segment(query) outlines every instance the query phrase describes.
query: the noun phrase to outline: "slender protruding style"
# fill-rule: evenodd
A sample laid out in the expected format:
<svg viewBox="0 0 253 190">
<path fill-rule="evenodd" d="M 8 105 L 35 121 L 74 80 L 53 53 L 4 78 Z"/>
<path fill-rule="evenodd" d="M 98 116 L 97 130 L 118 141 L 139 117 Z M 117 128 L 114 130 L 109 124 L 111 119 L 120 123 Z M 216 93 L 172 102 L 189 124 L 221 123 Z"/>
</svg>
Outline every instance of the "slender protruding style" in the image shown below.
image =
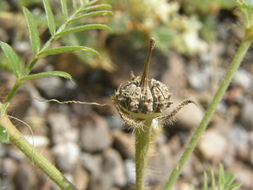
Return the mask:
<svg viewBox="0 0 253 190">
<path fill-rule="evenodd" d="M 146 62 L 144 66 L 144 69 L 140 83 L 141 88 L 142 87 L 146 86 L 148 81 L 147 82 L 149 71 L 151 60 L 152 53 L 155 46 L 155 41 L 152 37 L 149 42 L 148 54 L 147 55 Z"/>
</svg>

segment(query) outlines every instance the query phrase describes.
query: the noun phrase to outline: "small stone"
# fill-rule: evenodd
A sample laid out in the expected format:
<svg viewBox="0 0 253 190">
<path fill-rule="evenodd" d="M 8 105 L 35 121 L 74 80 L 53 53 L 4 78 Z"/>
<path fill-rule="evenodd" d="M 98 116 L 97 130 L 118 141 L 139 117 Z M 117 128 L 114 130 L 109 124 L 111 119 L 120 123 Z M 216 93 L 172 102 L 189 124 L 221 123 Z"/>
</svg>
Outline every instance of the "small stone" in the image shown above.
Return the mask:
<svg viewBox="0 0 253 190">
<path fill-rule="evenodd" d="M 193 189 L 193 185 L 189 183 L 185 182 L 182 182 L 178 184 L 178 189 L 183 190 L 192 190 Z"/>
<path fill-rule="evenodd" d="M 99 175 L 101 169 L 100 168 L 100 164 L 101 166 L 102 159 L 100 155 L 94 155 L 87 153 L 81 153 L 80 158 L 80 159 L 82 163 L 82 164 L 86 170 L 90 173 L 95 176 Z"/>
<path fill-rule="evenodd" d="M 175 125 L 176 125 L 184 129 L 191 129 L 197 127 L 200 123 L 204 115 L 204 112 L 201 106 L 202 105 L 196 104 L 198 105 L 193 104 L 189 104 L 183 108 L 176 116 Z M 176 106 L 182 101 L 176 100 L 175 99 L 174 104 L 173 102 L 174 106 Z"/>
<path fill-rule="evenodd" d="M 249 153 L 249 136 L 247 132 L 243 127 L 239 125 L 236 125 L 230 129 L 228 135 L 228 136 L 230 140 L 233 144 L 235 148 L 238 153 L 240 158 L 247 159 L 248 159 Z"/>
<path fill-rule="evenodd" d="M 20 41 L 18 40 L 13 42 L 15 42 L 13 45 L 14 49 L 16 49 L 16 51 L 17 51 L 24 54 L 25 53 L 30 51 L 30 45 L 28 41 Z"/>
<path fill-rule="evenodd" d="M 41 113 L 45 113 L 45 112 L 48 108 L 49 107 L 49 103 L 47 102 L 46 101 L 43 97 L 40 96 L 40 94 L 37 89 L 33 86 L 28 84 L 27 86 L 27 90 L 28 90 L 30 95 L 32 98 L 32 106 L 37 112 L 43 114 Z"/>
<path fill-rule="evenodd" d="M 78 161 L 80 153 L 80 150 L 77 144 L 70 142 L 66 142 L 64 143 L 60 143 L 53 147 L 53 152 L 56 157 L 56 163 L 60 169 L 66 172 L 71 172 L 74 170 L 76 162 Z"/>
<path fill-rule="evenodd" d="M 122 128 L 124 124 L 121 118 L 120 120 L 120 117 L 112 116 L 111 116 L 110 117 L 106 117 L 107 122 L 109 127 L 111 128 L 109 129 L 120 129 Z"/>
<path fill-rule="evenodd" d="M 201 91 L 207 91 L 207 90 L 210 85 L 210 77 L 208 72 L 206 71 L 192 70 L 194 71 L 188 72 L 188 79 L 190 86 L 196 90 L 203 92 Z"/>
<path fill-rule="evenodd" d="M 113 185 L 115 185 L 119 187 L 121 187 L 125 186 L 127 181 L 126 178 L 123 162 L 118 152 L 112 149 L 109 149 L 104 153 L 103 158 L 103 172 L 110 175 L 112 179 Z"/>
<path fill-rule="evenodd" d="M 5 178 L 12 179 L 17 170 L 17 161 L 16 163 L 13 159 L 7 158 L 0 160 L 0 175 Z"/>
<path fill-rule="evenodd" d="M 229 167 L 228 171 L 234 173 L 236 177 L 236 181 L 237 181 L 242 184 L 241 190 L 242 189 L 253 189 L 253 185 L 252 181 L 253 177 L 253 172 L 251 168 L 245 165 L 240 162 L 236 162 L 231 166 Z"/>
<path fill-rule="evenodd" d="M 170 171 L 175 163 L 174 162 L 172 158 L 171 152 L 169 148 L 166 144 L 162 144 L 164 145 L 161 145 L 154 147 L 153 152 L 151 149 L 150 153 L 150 157 L 148 161 L 147 172 L 147 177 L 146 179 L 148 184 L 154 186 L 158 185 L 167 180 L 168 171 Z"/>
<path fill-rule="evenodd" d="M 10 181 L 5 179 L 1 179 L 0 182 L 0 184 L 1 190 L 16 190 L 16 188 L 15 188 L 13 183 Z"/>
<path fill-rule="evenodd" d="M 113 185 L 114 186 L 122 187 L 126 185 L 127 179 L 126 179 L 124 167 L 123 162 L 120 156 L 116 151 L 112 149 L 108 149 L 101 154 L 103 155 L 93 155 L 84 153 L 81 155 L 81 159 L 84 166 L 91 174 L 91 180 L 89 185 L 89 189 L 109 190 L 113 189 Z"/>
<path fill-rule="evenodd" d="M 247 129 L 251 131 L 253 130 L 253 119 L 252 115 L 253 111 L 253 101 L 248 99 L 245 99 L 242 109 L 240 116 L 240 120 L 243 126 Z"/>
<path fill-rule="evenodd" d="M 75 168 L 76 168 L 73 175 L 74 175 L 75 182 L 74 183 L 77 188 L 77 189 L 84 190 L 88 188 L 89 179 L 89 175 L 87 171 L 83 168 L 80 162 L 78 162 Z"/>
<path fill-rule="evenodd" d="M 198 147 L 205 158 L 208 159 L 215 161 L 219 161 L 226 153 L 228 144 L 224 136 L 217 131 L 213 129 L 212 130 L 208 130 L 202 137 L 199 143 Z"/>
<path fill-rule="evenodd" d="M 251 88 L 252 86 L 252 82 L 253 78 L 251 74 L 247 71 L 243 69 L 239 69 L 235 74 L 234 79 L 233 77 L 232 85 L 241 87 L 247 90 Z"/>
<path fill-rule="evenodd" d="M 7 152 L 7 146 L 5 144 L 1 143 L 0 144 L 0 158 L 5 156 Z"/>
<path fill-rule="evenodd" d="M 63 81 L 58 77 L 44 77 L 39 80 L 35 82 L 37 82 L 37 87 L 42 91 L 45 96 L 49 98 L 62 97 L 65 95 L 65 90 L 64 86 L 65 86 Z"/>
<path fill-rule="evenodd" d="M 19 169 L 18 170 L 14 178 L 14 182 L 15 182 L 16 189 L 23 190 L 32 189 L 32 185 L 33 185 L 35 178 L 33 177 L 35 177 L 32 171 L 30 166 L 27 165 L 29 164 L 23 163 Z"/>
<path fill-rule="evenodd" d="M 81 130 L 81 145 L 84 150 L 88 152 L 99 152 L 107 148 L 111 145 L 112 141 L 112 137 L 109 131 L 109 128 L 106 121 L 101 117 L 97 115 L 96 114 L 93 118 L 94 122 L 90 122 L 83 126 Z"/>
<path fill-rule="evenodd" d="M 26 159 L 25 155 L 18 149 L 15 147 L 8 147 L 7 153 L 9 157 L 17 161 L 21 161 L 25 159 Z"/>
<path fill-rule="evenodd" d="M 69 142 L 67 141 L 73 142 L 77 141 L 78 136 L 78 132 L 74 127 L 73 129 L 69 119 L 66 114 L 60 113 L 51 113 L 48 117 L 48 121 L 51 126 L 52 130 L 53 143 L 57 144 L 60 143 Z"/>
<path fill-rule="evenodd" d="M 113 146 L 119 151 L 122 156 L 122 157 L 127 158 L 133 158 L 134 156 L 135 151 L 134 148 L 134 139 L 133 135 L 131 135 L 124 133 L 120 130 L 115 130 L 113 133 L 114 143 L 113 141 Z"/>
<path fill-rule="evenodd" d="M 134 160 L 130 159 L 126 159 L 128 160 L 125 160 L 125 163 L 126 173 L 128 184 L 134 185 L 136 180 L 135 177 L 136 179 L 135 170 L 135 164 Z"/>
</svg>

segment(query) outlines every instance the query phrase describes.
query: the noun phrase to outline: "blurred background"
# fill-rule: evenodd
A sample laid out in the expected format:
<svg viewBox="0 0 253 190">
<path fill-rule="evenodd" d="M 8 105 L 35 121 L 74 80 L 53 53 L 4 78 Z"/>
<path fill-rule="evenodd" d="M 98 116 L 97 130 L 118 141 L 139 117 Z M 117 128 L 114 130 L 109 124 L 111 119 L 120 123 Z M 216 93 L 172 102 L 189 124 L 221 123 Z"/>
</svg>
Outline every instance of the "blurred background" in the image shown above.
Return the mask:
<svg viewBox="0 0 253 190">
<path fill-rule="evenodd" d="M 178 159 L 183 148 L 193 129 L 197 127 L 222 78 L 243 35 L 240 29 L 241 14 L 231 0 L 128 0 L 110 0 L 105 2 L 112 5 L 113 15 L 80 20 L 85 23 L 105 23 L 111 27 L 112 31 L 97 31 L 81 32 L 64 37 L 53 45 L 82 45 L 94 48 L 100 52 L 100 56 L 79 52 L 68 53 L 47 57 L 40 60 L 33 71 L 38 72 L 52 70 L 63 70 L 74 76 L 72 81 L 54 77 L 48 77 L 30 81 L 22 85 L 12 103 L 9 114 L 26 122 L 29 126 L 21 122 L 13 120 L 17 127 L 33 145 L 37 149 L 50 160 L 81 190 L 132 190 L 135 182 L 134 165 L 134 132 L 124 124 L 114 108 L 110 98 L 120 84 L 130 79 L 130 71 L 140 76 L 146 58 L 148 39 L 153 36 L 156 41 L 156 48 L 153 55 L 150 76 L 165 83 L 171 89 L 174 106 L 178 105 L 183 99 L 191 99 L 197 102 L 198 106 L 192 105 L 186 106 L 178 115 L 176 121 L 171 125 L 165 126 L 156 139 L 155 151 L 151 152 L 146 178 L 147 190 L 157 190 L 161 189 Z M 226 171 L 235 173 L 237 181 L 242 183 L 241 190 L 253 190 L 253 166 L 253 57 L 252 50 L 250 50 L 226 93 L 205 133 L 175 186 L 174 190 L 191 190 L 193 185 L 196 189 L 201 189 L 203 174 L 210 167 L 217 169 L 219 163 L 223 163 Z M 50 36 L 46 22 L 46 18 L 41 0 L 0 0 L 0 40 L 10 44 L 26 63 L 32 56 L 28 32 L 21 6 L 26 6 L 37 19 L 42 41 L 46 42 Z M 20 151 L 10 144 L 0 144 L 0 190 L 44 190 L 57 189 Z M 10 73 L 6 58 L 1 50 L 0 55 L 0 97 L 4 97 L 15 81 L 15 76 Z M 75 104 L 64 104 L 42 101 L 47 99 L 72 100 L 106 103 L 107 107 Z M 58 0 L 50 0 L 58 24 L 62 23 L 63 19 Z"/>
</svg>

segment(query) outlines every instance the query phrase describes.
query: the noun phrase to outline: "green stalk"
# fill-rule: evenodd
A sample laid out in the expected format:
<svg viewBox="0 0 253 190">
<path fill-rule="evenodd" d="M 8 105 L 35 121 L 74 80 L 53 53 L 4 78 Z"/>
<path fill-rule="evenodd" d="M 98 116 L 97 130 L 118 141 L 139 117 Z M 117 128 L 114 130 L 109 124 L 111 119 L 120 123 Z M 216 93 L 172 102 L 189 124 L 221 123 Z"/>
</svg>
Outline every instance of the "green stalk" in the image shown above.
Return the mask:
<svg viewBox="0 0 253 190">
<path fill-rule="evenodd" d="M 147 163 L 148 158 L 148 154 L 151 142 L 151 136 L 152 126 L 151 128 L 152 119 L 145 120 L 144 127 L 135 131 L 135 154 L 136 174 L 136 190 L 143 190 L 144 188 L 144 179 L 145 171 Z"/>
<path fill-rule="evenodd" d="M 77 190 L 75 186 L 64 177 L 59 170 L 44 157 L 33 147 L 26 140 L 22 135 L 16 128 L 5 114 L 0 119 L 0 125 L 5 127 L 10 137 L 10 142 L 18 147 L 34 164 L 38 167 L 52 180 L 63 190 Z"/>
<path fill-rule="evenodd" d="M 211 118 L 223 96 L 233 77 L 235 73 L 238 69 L 240 65 L 240 64 L 249 48 L 252 42 L 252 30 L 248 31 L 246 29 L 245 37 L 242 41 L 233 59 L 231 64 L 229 66 L 228 70 L 223 79 L 217 91 L 206 112 L 199 126 L 194 132 L 191 138 L 187 144 L 183 153 L 179 161 L 176 166 L 173 170 L 164 188 L 164 190 L 170 190 L 173 186 L 173 185 L 180 174 L 184 166 L 189 159 L 200 138 L 205 130 Z"/>
</svg>

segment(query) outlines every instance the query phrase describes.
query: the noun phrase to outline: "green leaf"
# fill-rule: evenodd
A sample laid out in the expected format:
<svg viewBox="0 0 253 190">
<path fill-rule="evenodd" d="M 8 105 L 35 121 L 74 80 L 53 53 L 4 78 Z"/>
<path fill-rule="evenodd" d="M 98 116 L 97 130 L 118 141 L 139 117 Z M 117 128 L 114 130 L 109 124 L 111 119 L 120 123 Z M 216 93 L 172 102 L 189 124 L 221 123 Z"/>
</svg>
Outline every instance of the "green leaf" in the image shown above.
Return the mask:
<svg viewBox="0 0 253 190">
<path fill-rule="evenodd" d="M 34 79 L 41 77 L 54 76 L 62 77 L 68 79 L 72 79 L 71 75 L 66 72 L 60 71 L 45 71 L 47 72 L 43 72 L 35 74 L 31 74 L 27 76 L 22 77 L 21 80 L 23 82 L 27 80 Z"/>
<path fill-rule="evenodd" d="M 90 5 L 95 4 L 100 1 L 98 0 L 91 0 L 93 1 L 89 1 L 83 5 L 85 6 L 83 7 L 86 7 Z"/>
<path fill-rule="evenodd" d="M 219 164 L 219 168 L 218 183 L 218 189 L 223 189 L 225 180 L 225 177 L 224 168 L 222 164 Z"/>
<path fill-rule="evenodd" d="M 31 12 L 25 7 L 23 7 L 23 12 L 25 16 L 28 27 L 29 32 L 29 36 L 32 48 L 32 52 L 35 54 L 40 50 L 40 42 L 39 33 L 37 28 L 37 24 Z"/>
<path fill-rule="evenodd" d="M 22 63 L 20 59 L 11 46 L 10 47 L 7 43 L 1 42 L 0 41 L 0 45 L 3 50 L 4 53 L 7 58 L 10 65 L 13 73 L 19 78 L 22 74 Z"/>
<path fill-rule="evenodd" d="M 234 174 L 230 173 L 226 173 L 226 175 L 224 177 L 224 186 L 228 186 L 232 184 L 235 179 L 235 178 Z"/>
<path fill-rule="evenodd" d="M 9 141 L 9 133 L 6 131 L 5 126 L 4 128 L 1 124 L 0 126 L 0 142 L 3 143 L 8 143 Z"/>
<path fill-rule="evenodd" d="M 76 0 L 72 0 L 72 6 L 75 11 L 77 8 L 77 1 Z"/>
<path fill-rule="evenodd" d="M 204 179 L 203 186 L 203 190 L 208 190 L 208 181 L 207 174 L 208 173 L 204 172 Z"/>
<path fill-rule="evenodd" d="M 93 11 L 104 10 L 111 10 L 112 8 L 112 6 L 108 4 L 98 4 L 100 5 L 96 5 L 85 7 L 84 8 L 79 10 L 78 13 L 87 12 Z"/>
<path fill-rule="evenodd" d="M 69 20 L 68 23 L 71 23 L 75 21 L 80 19 L 89 17 L 94 16 L 99 16 L 108 15 L 112 15 L 112 11 L 107 10 L 104 10 L 100 11 L 95 11 L 80 15 L 81 16 L 74 17 L 74 18 Z"/>
<path fill-rule="evenodd" d="M 46 71 L 48 72 L 43 72 L 35 74 L 31 74 L 23 77 L 20 79 L 22 83 L 23 82 L 24 82 L 28 80 L 35 79 L 40 77 L 55 76 L 61 77 L 69 79 L 72 79 L 71 75 L 65 72 L 61 71 Z"/>
<path fill-rule="evenodd" d="M 94 49 L 82 46 L 63 46 L 61 47 L 53 48 L 46 50 L 43 51 L 38 54 L 38 58 L 44 57 L 45 56 L 57 54 L 66 52 L 78 50 L 90 52 L 98 55 L 100 54 L 95 50 Z"/>
<path fill-rule="evenodd" d="M 47 20 L 48 25 L 50 33 L 52 34 L 50 35 L 54 35 L 56 30 L 55 22 L 53 13 L 50 5 L 48 1 L 49 0 L 43 0 L 43 2 L 46 14 Z"/>
<path fill-rule="evenodd" d="M 212 168 L 210 168 L 211 182 L 211 186 L 212 190 L 215 190 L 216 186 L 216 183 L 215 176 L 214 172 Z"/>
<path fill-rule="evenodd" d="M 240 187 L 242 185 L 240 183 L 236 183 L 234 184 L 233 184 L 230 186 L 229 187 L 227 190 L 234 190 Z"/>
<path fill-rule="evenodd" d="M 84 31 L 94 29 L 101 29 L 110 30 L 110 27 L 106 26 L 108 25 L 100 24 L 87 24 L 87 25 L 75 27 L 68 29 L 66 29 L 66 30 L 56 34 L 55 37 L 55 39 L 59 38 L 63 36 L 71 33 Z"/>
<path fill-rule="evenodd" d="M 61 5 L 61 8 L 64 18 L 67 18 L 68 16 L 67 2 L 66 0 L 62 0 L 60 1 Z"/>
</svg>

